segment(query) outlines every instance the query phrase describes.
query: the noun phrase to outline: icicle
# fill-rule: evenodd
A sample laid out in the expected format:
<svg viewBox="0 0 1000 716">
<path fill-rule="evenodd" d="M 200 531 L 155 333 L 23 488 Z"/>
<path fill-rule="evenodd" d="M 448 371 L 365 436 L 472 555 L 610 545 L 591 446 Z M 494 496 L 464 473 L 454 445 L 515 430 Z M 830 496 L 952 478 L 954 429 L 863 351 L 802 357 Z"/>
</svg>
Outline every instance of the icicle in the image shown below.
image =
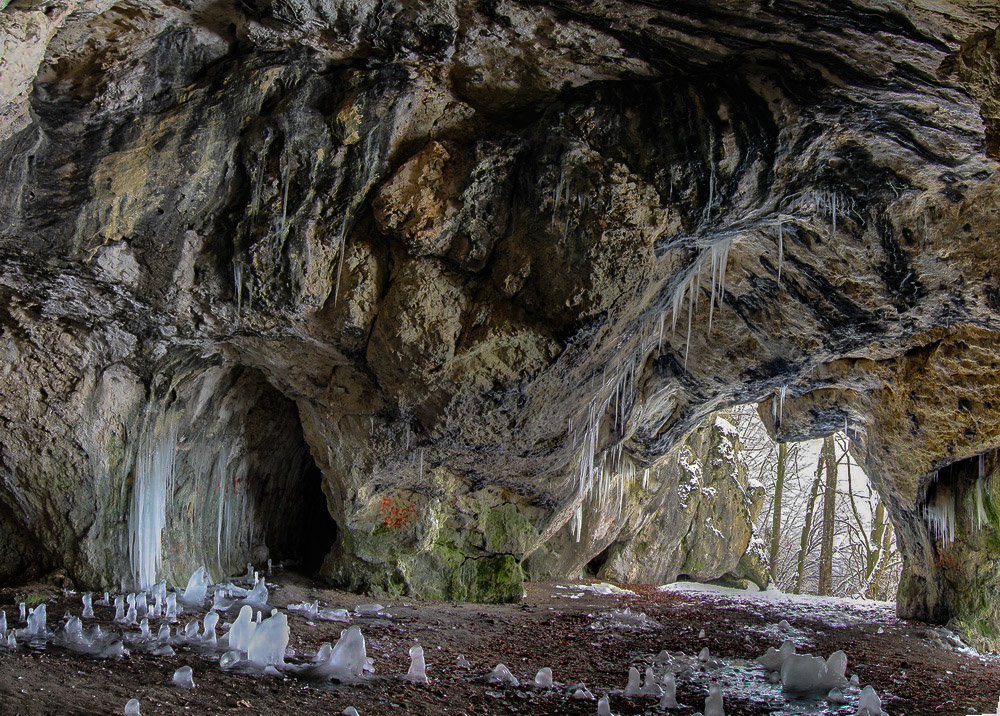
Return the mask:
<svg viewBox="0 0 1000 716">
<path fill-rule="evenodd" d="M 137 587 L 146 588 L 153 585 L 162 560 L 162 531 L 166 527 L 167 505 L 173 490 L 173 479 L 176 444 L 176 427 L 172 416 L 165 414 L 158 417 L 151 433 L 141 442 L 136 467 L 136 474 L 129 520 L 129 549 L 132 574 Z"/>
<path fill-rule="evenodd" d="M 283 240 L 287 234 L 287 230 L 286 221 L 290 166 L 291 160 L 289 155 L 285 153 L 285 160 L 282 172 L 283 196 L 282 196 L 280 232 Z"/>
<path fill-rule="evenodd" d="M 348 214 L 345 209 L 345 215 L 341 227 L 339 242 L 339 253 L 334 294 L 334 305 L 335 307 L 339 296 L 339 289 L 344 261 L 344 257 L 346 245 L 346 229 L 348 218 Z"/>
<path fill-rule="evenodd" d="M 778 256 L 777 277 L 779 284 L 781 280 L 781 276 L 783 260 L 783 224 L 779 223 L 778 226 Z"/>
<path fill-rule="evenodd" d="M 837 229 L 837 201 L 838 197 L 837 193 L 833 193 L 832 198 L 832 232 L 835 236 Z"/>
<path fill-rule="evenodd" d="M 778 423 L 779 426 L 783 420 L 783 406 L 787 389 L 787 386 L 781 386 L 779 393 L 779 402 Z"/>
</svg>

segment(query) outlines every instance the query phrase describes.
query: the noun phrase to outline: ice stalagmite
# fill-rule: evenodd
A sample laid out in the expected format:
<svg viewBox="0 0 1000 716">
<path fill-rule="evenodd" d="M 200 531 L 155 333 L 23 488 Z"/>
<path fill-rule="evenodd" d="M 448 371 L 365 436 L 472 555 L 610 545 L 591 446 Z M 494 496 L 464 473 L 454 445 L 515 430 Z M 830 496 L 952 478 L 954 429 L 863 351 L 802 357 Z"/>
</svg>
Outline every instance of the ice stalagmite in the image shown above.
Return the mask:
<svg viewBox="0 0 1000 716">
<path fill-rule="evenodd" d="M 647 667 L 645 674 L 645 682 L 642 687 L 640 695 L 658 697 L 663 693 L 663 690 L 657 682 L 654 671 L 652 667 Z"/>
<path fill-rule="evenodd" d="M 840 706 L 848 703 L 848 699 L 844 695 L 840 688 L 833 688 L 828 693 L 826 697 L 827 702 L 834 706 Z"/>
<path fill-rule="evenodd" d="M 169 625 L 165 624 L 161 624 L 158 631 L 157 636 L 157 640 L 163 643 L 169 642 L 171 638 L 171 631 Z"/>
<path fill-rule="evenodd" d="M 204 617 L 204 629 L 202 637 L 202 641 L 206 644 L 214 647 L 217 643 L 216 627 L 219 620 L 219 616 L 215 611 L 211 611 Z"/>
<path fill-rule="evenodd" d="M 867 686 L 861 691 L 858 706 L 858 712 L 857 716 L 882 716 L 884 713 L 881 707 L 881 702 L 880 698 L 871 686 Z"/>
<path fill-rule="evenodd" d="M 462 668 L 466 668 L 467 669 L 471 667 L 471 665 L 463 654 L 459 654 L 457 658 L 457 665 Z"/>
<path fill-rule="evenodd" d="M 285 653 L 290 636 L 290 632 L 286 614 L 278 613 L 257 624 L 248 647 L 248 659 L 257 665 L 283 666 Z"/>
<path fill-rule="evenodd" d="M 486 683 L 505 683 L 515 687 L 519 686 L 519 682 L 517 678 L 513 676 L 509 669 L 502 663 L 498 663 L 490 673 L 486 675 Z"/>
<path fill-rule="evenodd" d="M 662 681 L 662 685 L 664 693 L 658 705 L 660 709 L 671 708 L 678 708 L 679 704 L 676 700 L 676 686 L 674 674 L 669 671 L 664 677 Z"/>
<path fill-rule="evenodd" d="M 246 601 L 251 604 L 262 606 L 266 605 L 269 596 L 265 581 L 262 577 L 255 584 L 246 597 Z"/>
<path fill-rule="evenodd" d="M 341 712 L 341 716 L 360 716 L 356 708 L 352 706 L 349 706 Z"/>
<path fill-rule="evenodd" d="M 43 636 L 47 633 L 46 623 L 47 619 L 46 606 L 43 602 L 30 611 L 27 620 L 28 625 L 25 634 L 32 635 Z"/>
<path fill-rule="evenodd" d="M 609 698 L 606 696 L 602 696 L 598 701 L 597 716 L 613 716 L 610 708 Z"/>
<path fill-rule="evenodd" d="M 328 642 L 321 647 L 312 666 L 307 669 L 304 673 L 314 678 L 333 678 L 344 680 L 361 678 L 366 670 L 372 670 L 371 661 L 366 654 L 366 646 L 364 637 L 359 627 L 353 626 L 341 632 L 341 637 L 332 649 Z"/>
<path fill-rule="evenodd" d="M 141 716 L 139 700 L 133 698 L 129 700 L 126 704 L 124 708 L 124 716 Z"/>
<path fill-rule="evenodd" d="M 4 610 L 0 610 L 0 635 L 6 634 L 8 627 L 7 623 L 6 614 Z"/>
<path fill-rule="evenodd" d="M 140 623 L 140 638 L 144 640 L 152 640 L 152 635 L 150 629 L 149 622 L 147 618 L 143 618 Z"/>
<path fill-rule="evenodd" d="M 788 657 L 795 654 L 796 648 L 795 643 L 787 639 L 777 651 L 773 647 L 769 647 L 763 656 L 756 659 L 763 667 L 769 671 L 779 671 Z"/>
<path fill-rule="evenodd" d="M 94 614 L 92 604 L 92 593 L 87 592 L 82 596 L 83 610 L 81 616 L 83 618 L 94 618 Z"/>
<path fill-rule="evenodd" d="M 420 645 L 415 645 L 409 649 L 409 656 L 411 661 L 409 669 L 404 678 L 414 683 L 428 683 L 429 679 L 426 675 L 426 668 L 423 649 Z"/>
<path fill-rule="evenodd" d="M 248 605 L 244 605 L 241 609 L 237 618 L 232 625 L 228 634 L 228 642 L 230 648 L 245 653 L 248 649 L 255 625 L 253 622 L 253 609 Z"/>
<path fill-rule="evenodd" d="M 721 688 L 718 684 L 711 684 L 709 688 L 709 692 L 705 702 L 704 716 L 725 716 L 723 705 L 723 696 Z"/>
<path fill-rule="evenodd" d="M 182 666 L 176 670 L 173 676 L 173 683 L 180 688 L 191 689 L 195 688 L 195 684 L 193 680 L 193 669 L 189 666 Z"/>
<path fill-rule="evenodd" d="M 548 667 L 544 667 L 536 673 L 534 683 L 537 688 L 551 688 L 553 684 L 552 670 Z"/>
<path fill-rule="evenodd" d="M 206 569 L 202 566 L 197 569 L 191 576 L 180 600 L 186 605 L 201 608 L 207 596 L 207 589 L 211 582 L 210 578 L 208 577 Z"/>
<path fill-rule="evenodd" d="M 623 694 L 627 697 L 633 697 L 641 695 L 640 674 L 637 668 L 631 666 L 628 673 L 628 681 Z"/>
<path fill-rule="evenodd" d="M 240 653 L 235 650 L 231 650 L 222 655 L 219 660 L 219 665 L 222 670 L 227 670 L 233 667 L 241 660 Z"/>
<path fill-rule="evenodd" d="M 789 655 L 782 665 L 780 673 L 783 690 L 796 695 L 822 697 L 835 687 L 845 687 L 848 681 L 844 675 L 847 660 L 845 652 L 839 651 L 833 654 L 825 661 L 820 657 L 805 655 Z"/>
</svg>

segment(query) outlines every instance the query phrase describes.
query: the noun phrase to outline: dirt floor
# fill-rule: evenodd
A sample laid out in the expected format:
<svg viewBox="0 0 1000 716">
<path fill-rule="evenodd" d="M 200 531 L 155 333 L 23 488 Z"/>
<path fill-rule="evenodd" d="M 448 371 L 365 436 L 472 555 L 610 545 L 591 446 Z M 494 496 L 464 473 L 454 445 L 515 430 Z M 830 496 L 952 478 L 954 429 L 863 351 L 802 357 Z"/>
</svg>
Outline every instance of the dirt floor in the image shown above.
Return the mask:
<svg viewBox="0 0 1000 716">
<path fill-rule="evenodd" d="M 128 698 L 138 698 L 143 714 L 339 714 L 351 704 L 364 716 L 424 714 L 462 716 L 596 714 L 596 701 L 571 700 L 567 686 L 583 681 L 596 698 L 609 693 L 613 713 L 623 715 L 669 713 L 687 716 L 703 709 L 707 683 L 723 685 L 727 716 L 790 713 L 855 714 L 856 706 L 828 707 L 822 702 L 787 702 L 750 661 L 791 634 L 800 651 L 826 656 L 840 648 L 848 653 L 848 674 L 855 673 L 883 697 L 883 708 L 893 715 L 993 713 L 1000 693 L 1000 659 L 957 652 L 929 638 L 927 625 L 897 620 L 885 606 L 855 613 L 841 622 L 811 608 L 741 601 L 722 594 L 660 592 L 648 586 L 626 585 L 635 595 L 613 596 L 579 592 L 552 584 L 530 584 L 522 604 L 484 605 L 403 599 L 384 601 L 392 617 L 354 618 L 367 639 L 368 655 L 374 658 L 375 674 L 358 685 L 310 684 L 296 678 L 222 672 L 217 656 L 179 645 L 174 657 L 153 656 L 136 647 L 126 658 L 105 660 L 66 653 L 51 645 L 39 651 L 22 644 L 14 653 L 0 647 L 0 715 L 70 714 L 121 714 Z M 694 657 L 706 645 L 711 653 L 708 662 L 677 671 L 677 698 L 686 708 L 659 712 L 656 697 L 624 698 L 628 667 L 664 669 L 654 658 L 664 650 Z M 10 627 L 19 628 L 17 602 L 46 599 L 50 631 L 61 631 L 63 613 L 80 614 L 80 596 L 36 585 L 0 591 L 0 608 L 5 608 Z M 349 609 L 373 599 L 319 587 L 293 574 L 276 575 L 268 604 L 281 608 L 307 600 Z M 290 611 L 292 662 L 308 662 L 324 641 L 336 641 L 344 624 L 325 621 L 308 622 L 299 612 Z M 416 685 L 400 679 L 409 666 L 408 648 L 418 641 L 424 647 L 430 684 Z M 483 676 L 501 661 L 524 683 L 518 688 L 484 683 Z M 196 689 L 186 691 L 171 684 L 174 670 L 184 664 L 193 667 Z M 537 690 L 530 685 L 538 668 L 551 666 L 557 687 Z M 113 608 L 95 606 L 97 620 L 108 630 L 123 630 L 112 621 Z M 463 653 L 472 666 L 462 669 L 455 661 Z M 782 618 L 790 622 L 790 633 L 775 626 Z"/>
</svg>

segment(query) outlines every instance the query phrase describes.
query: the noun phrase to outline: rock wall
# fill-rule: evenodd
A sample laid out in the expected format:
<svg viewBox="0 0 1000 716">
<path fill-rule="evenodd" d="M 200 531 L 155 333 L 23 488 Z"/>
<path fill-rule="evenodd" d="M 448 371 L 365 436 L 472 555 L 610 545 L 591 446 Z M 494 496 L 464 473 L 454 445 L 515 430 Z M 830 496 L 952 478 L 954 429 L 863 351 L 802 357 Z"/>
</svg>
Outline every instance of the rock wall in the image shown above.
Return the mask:
<svg viewBox="0 0 1000 716">
<path fill-rule="evenodd" d="M 608 549 L 607 573 L 643 575 L 638 564 L 669 572 L 678 542 L 674 521 L 621 537 L 592 503 L 604 484 L 660 473 L 684 438 L 719 406 L 757 401 L 784 438 L 819 435 L 847 424 L 866 468 L 890 504 L 908 563 L 901 613 L 942 619 L 961 614 L 964 577 L 945 565 L 921 515 L 935 471 L 1000 446 L 990 399 L 998 324 L 995 4 L 912 0 L 899 3 L 603 3 L 464 1 L 168 3 L 15 0 L 0 12 L 0 195 L 3 319 L 2 521 L 12 526 L 0 561 L 12 573 L 27 564 L 64 567 L 83 582 L 119 579 L 125 572 L 119 522 L 136 490 L 133 474 L 161 409 L 177 420 L 177 435 L 221 435 L 177 473 L 197 505 L 211 505 L 211 460 L 271 444 L 253 491 L 284 483 L 293 501 L 315 465 L 336 530 L 322 573 L 351 586 L 485 599 L 518 594 L 524 557 L 549 545 L 567 570 L 577 570 Z M 241 529 L 282 545 L 284 526 L 257 512 Z M 629 499 L 650 501 L 671 478 L 652 478 Z M 587 535 L 587 548 L 557 548 L 568 530 Z M 242 381 L 240 408 L 226 412 L 226 390 Z M 189 558 L 160 543 L 168 571 Z M 275 416 L 270 428 L 251 415 L 256 403 Z M 212 539 L 194 529 L 184 537 L 210 551 Z M 783 411 L 770 410 L 777 393 L 787 394 Z M 294 466 L 277 476 L 269 464 Z"/>
</svg>

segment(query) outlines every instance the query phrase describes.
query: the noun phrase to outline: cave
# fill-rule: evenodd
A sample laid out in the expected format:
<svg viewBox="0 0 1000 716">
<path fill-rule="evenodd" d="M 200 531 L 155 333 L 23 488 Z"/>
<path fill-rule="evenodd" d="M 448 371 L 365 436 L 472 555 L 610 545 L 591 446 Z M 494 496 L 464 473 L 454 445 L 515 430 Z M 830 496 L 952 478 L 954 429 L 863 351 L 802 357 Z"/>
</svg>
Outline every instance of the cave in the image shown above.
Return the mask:
<svg viewBox="0 0 1000 716">
<path fill-rule="evenodd" d="M 654 585 L 677 579 L 769 584 L 758 532 L 767 490 L 748 475 L 724 411 L 753 404 L 770 437 L 783 443 L 843 434 L 887 513 L 902 553 L 898 616 L 954 626 L 983 649 L 1000 646 L 1000 614 L 987 597 L 1000 588 L 996 451 L 1000 448 L 1000 328 L 997 27 L 995 3 L 635 2 L 388 0 L 379 3 L 87 1 L 0 0 L 0 483 L 0 582 L 44 579 L 68 589 L 148 590 L 163 580 L 181 586 L 203 565 L 215 582 L 280 561 L 316 581 L 372 596 L 502 604 L 523 601 L 527 584 L 581 577 Z"/>
</svg>

